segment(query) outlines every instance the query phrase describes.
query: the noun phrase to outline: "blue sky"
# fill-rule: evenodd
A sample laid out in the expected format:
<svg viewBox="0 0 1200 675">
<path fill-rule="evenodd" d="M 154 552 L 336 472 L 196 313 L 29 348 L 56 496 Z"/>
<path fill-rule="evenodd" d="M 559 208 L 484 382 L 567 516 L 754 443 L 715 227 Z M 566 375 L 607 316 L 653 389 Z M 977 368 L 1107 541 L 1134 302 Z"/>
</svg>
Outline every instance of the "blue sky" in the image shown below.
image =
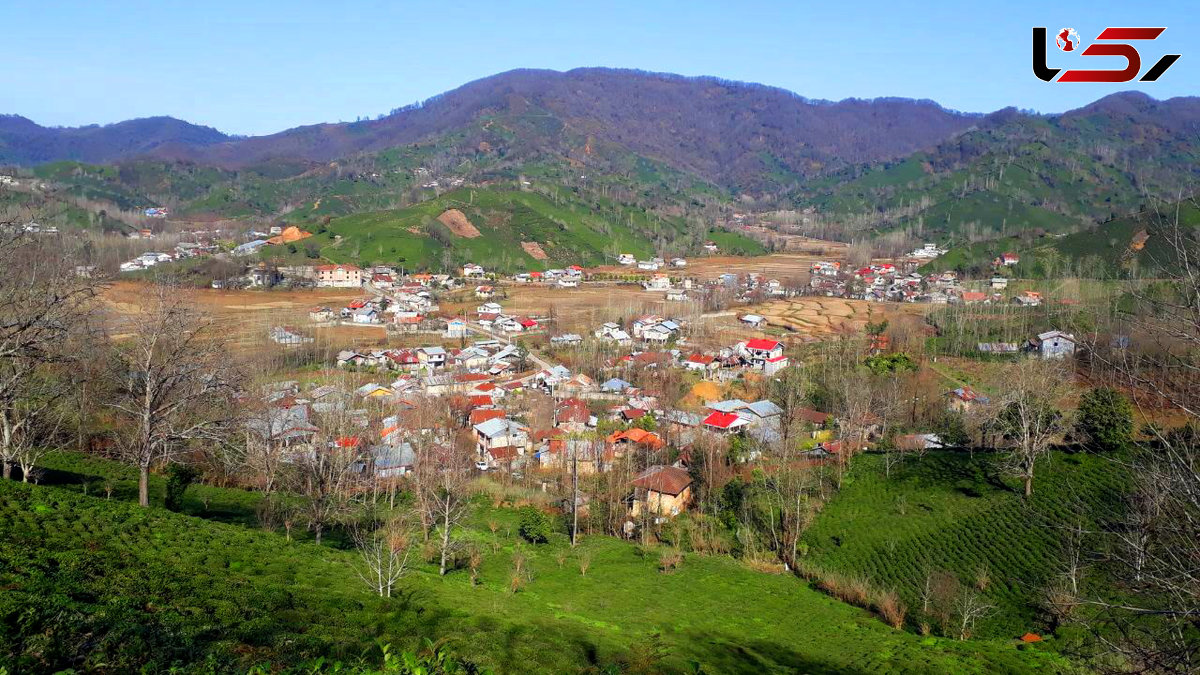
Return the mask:
<svg viewBox="0 0 1200 675">
<path fill-rule="evenodd" d="M 932 99 L 952 109 L 987 112 L 1010 105 L 1051 113 L 1073 108 L 1115 91 L 1138 88 L 1158 98 L 1200 94 L 1200 14 L 1194 1 L 1160 1 L 1147 6 L 1126 2 L 1003 2 L 999 3 L 933 2 L 673 2 L 545 2 L 519 1 L 411 3 L 361 0 L 351 3 L 289 1 L 187 3 L 162 0 L 155 2 L 0 2 L 0 36 L 5 48 L 0 74 L 0 113 L 18 113 L 46 125 L 78 125 L 165 114 L 240 134 L 269 133 L 297 125 L 370 116 L 446 91 L 474 79 L 521 66 L 564 70 L 584 66 L 623 67 L 760 82 L 816 98 L 900 96 Z M 1184 55 L 1156 84 L 1044 84 L 1030 73 L 1031 26 L 1076 28 L 1086 43 L 1106 26 L 1168 26 L 1162 38 L 1142 46 L 1144 70 L 1163 52 Z M 1051 66 L 1081 67 L 1080 56 L 1050 49 Z M 1120 67 L 1122 60 L 1090 56 L 1091 67 Z"/>
</svg>

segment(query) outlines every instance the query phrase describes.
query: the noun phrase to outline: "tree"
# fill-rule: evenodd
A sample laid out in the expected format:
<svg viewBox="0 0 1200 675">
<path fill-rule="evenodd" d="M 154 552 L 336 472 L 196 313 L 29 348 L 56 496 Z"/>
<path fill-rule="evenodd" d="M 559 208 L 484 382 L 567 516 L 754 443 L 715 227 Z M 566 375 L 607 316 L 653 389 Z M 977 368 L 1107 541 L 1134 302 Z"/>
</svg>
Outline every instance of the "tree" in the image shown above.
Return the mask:
<svg viewBox="0 0 1200 675">
<path fill-rule="evenodd" d="M 180 511 L 182 507 L 182 498 L 188 487 L 195 481 L 200 473 L 194 468 L 187 465 L 172 463 L 168 468 L 168 477 L 166 486 L 165 507 L 172 511 Z"/>
<path fill-rule="evenodd" d="M 139 469 L 139 505 L 149 506 L 148 479 L 151 466 L 174 459 L 192 441 L 224 442 L 229 425 L 234 375 L 228 354 L 211 318 L 201 315 L 180 289 L 162 285 L 153 291 L 145 306 L 133 320 L 136 330 L 132 335 L 115 342 L 111 372 L 119 398 L 110 405 L 122 423 L 119 444 L 122 454 Z"/>
<path fill-rule="evenodd" d="M 36 415 L 44 410 L 65 391 L 46 387 L 54 380 L 47 377 L 47 366 L 68 364 L 81 353 L 68 348 L 73 339 L 86 329 L 97 286 L 94 279 L 76 274 L 72 257 L 56 242 L 31 236 L 12 223 L 0 223 L 0 469 L 4 478 L 10 478 L 12 466 L 23 452 L 28 458 L 34 447 L 20 442 L 33 438 Z"/>
<path fill-rule="evenodd" d="M 996 388 L 1006 391 L 999 401 L 994 422 L 998 430 L 1011 444 L 1005 464 L 1008 471 L 1023 480 L 1025 498 L 1032 496 L 1035 467 L 1040 459 L 1049 453 L 1051 443 L 1064 429 L 1064 416 L 1057 408 L 1058 402 L 1066 393 L 1069 383 L 1069 372 L 1062 362 L 1028 359 L 1006 370 L 1004 384 Z"/>
<path fill-rule="evenodd" d="M 1087 439 L 1088 447 L 1097 451 L 1113 451 L 1126 449 L 1132 439 L 1133 425 L 1133 411 L 1129 399 L 1119 391 L 1108 387 L 1100 387 L 1089 390 L 1081 398 L 1077 413 L 1076 430 Z"/>
<path fill-rule="evenodd" d="M 548 543 L 552 528 L 549 517 L 541 510 L 532 506 L 526 506 L 521 509 L 518 529 L 518 533 L 522 538 L 531 543 L 537 544 Z"/>
<path fill-rule="evenodd" d="M 351 534 L 359 554 L 359 562 L 354 568 L 360 579 L 381 597 L 390 598 L 394 587 L 408 571 L 408 564 L 413 546 L 412 529 L 407 518 L 400 514 L 389 514 L 371 519 L 368 525 L 354 528 Z"/>
</svg>

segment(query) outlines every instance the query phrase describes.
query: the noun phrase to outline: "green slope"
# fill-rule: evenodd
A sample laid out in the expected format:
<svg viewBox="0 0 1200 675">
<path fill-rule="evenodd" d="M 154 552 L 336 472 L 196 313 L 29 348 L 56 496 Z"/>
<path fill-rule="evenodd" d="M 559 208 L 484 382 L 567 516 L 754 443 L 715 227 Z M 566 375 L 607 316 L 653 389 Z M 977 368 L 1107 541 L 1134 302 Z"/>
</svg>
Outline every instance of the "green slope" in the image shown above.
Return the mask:
<svg viewBox="0 0 1200 675">
<path fill-rule="evenodd" d="M 1088 455 L 1057 455 L 1040 465 L 1030 503 L 996 478 L 996 460 L 993 456 L 934 452 L 893 470 L 891 478 L 885 477 L 879 456 L 864 456 L 855 461 L 851 479 L 824 510 L 805 536 L 816 568 L 865 576 L 874 586 L 896 590 L 910 608 L 910 622 L 929 620 L 920 616 L 922 586 L 929 570 L 952 573 L 965 586 L 974 586 L 982 570 L 991 578 L 983 593 L 997 609 L 979 626 L 983 635 L 1011 638 L 1047 629 L 1038 613 L 1047 587 L 1059 570 L 1065 527 L 1076 524 L 1092 530 L 1119 517 L 1128 482 L 1119 465 L 1109 459 Z"/>
<path fill-rule="evenodd" d="M 756 573 L 725 558 L 691 556 L 672 574 L 659 573 L 657 554 L 642 555 L 636 546 L 606 537 L 586 537 L 581 549 L 572 552 L 561 534 L 543 546 L 520 545 L 507 532 L 516 514 L 506 510 L 484 512 L 466 533 L 485 551 L 479 585 L 472 586 L 464 570 L 439 579 L 433 566 L 422 562 L 390 601 L 372 596 L 353 573 L 354 553 L 285 540 L 281 534 L 81 495 L 77 481 L 91 480 L 92 494 L 100 494 L 98 479 L 76 473 L 54 472 L 50 479 L 69 482 L 71 489 L 0 482 L 0 630 L 0 665 L 18 673 L 66 667 L 128 672 L 146 665 L 150 671 L 227 672 L 266 662 L 281 665 L 318 656 L 355 656 L 369 651 L 376 640 L 413 648 L 422 638 L 447 639 L 452 650 L 500 673 L 578 673 L 641 661 L 655 672 L 692 672 L 689 662 L 698 662 L 710 673 L 762 673 L 951 672 L 974 673 L 1063 672 L 1067 664 L 1046 645 L 1020 651 L 1007 641 L 978 640 L 965 643 L 895 631 L 873 617 L 812 590 L 794 577 Z M 528 561 L 529 582 L 519 593 L 508 590 L 512 556 L 518 548 Z M 133 490 L 133 474 L 125 470 L 118 496 Z M 587 576 L 579 575 L 577 559 L 586 553 L 592 560 Z M 482 522 L 488 518 L 502 523 L 496 536 Z M 72 468 L 87 472 L 90 462 L 74 462 Z"/>
</svg>

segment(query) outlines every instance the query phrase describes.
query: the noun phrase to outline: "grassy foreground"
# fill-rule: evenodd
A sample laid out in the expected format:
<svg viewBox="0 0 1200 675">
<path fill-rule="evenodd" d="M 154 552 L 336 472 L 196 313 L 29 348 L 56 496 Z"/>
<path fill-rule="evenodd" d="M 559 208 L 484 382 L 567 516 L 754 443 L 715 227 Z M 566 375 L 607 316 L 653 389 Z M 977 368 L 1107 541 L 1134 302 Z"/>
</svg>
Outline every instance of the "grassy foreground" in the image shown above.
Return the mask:
<svg viewBox="0 0 1200 675">
<path fill-rule="evenodd" d="M 157 509 L 143 510 L 120 499 L 83 495 L 71 488 L 0 482 L 0 664 L 13 672 L 42 672 L 67 667 L 105 672 L 126 672 L 145 665 L 151 673 L 175 666 L 191 672 L 240 670 L 254 663 L 290 663 L 319 656 L 351 658 L 376 650 L 377 641 L 414 649 L 425 638 L 449 640 L 451 650 L 497 672 L 689 672 L 699 663 L 707 673 L 876 672 L 1062 672 L 1070 666 L 1047 645 L 1020 650 L 1009 640 L 954 641 L 893 630 L 872 616 L 819 593 L 793 577 L 755 572 L 727 558 L 688 556 L 678 572 L 660 573 L 657 554 L 614 539 L 594 536 L 573 552 L 561 537 L 539 547 L 515 540 L 515 512 L 486 508 L 480 519 L 501 522 L 495 535 L 482 524 L 467 531 L 486 551 L 478 585 L 472 587 L 466 570 L 438 579 L 434 567 L 421 563 L 390 601 L 371 596 L 353 573 L 354 552 L 284 540 L 282 535 Z M 514 594 L 509 585 L 514 553 L 527 559 L 528 583 Z M 579 560 L 591 559 L 586 575 L 580 573 Z"/>
</svg>

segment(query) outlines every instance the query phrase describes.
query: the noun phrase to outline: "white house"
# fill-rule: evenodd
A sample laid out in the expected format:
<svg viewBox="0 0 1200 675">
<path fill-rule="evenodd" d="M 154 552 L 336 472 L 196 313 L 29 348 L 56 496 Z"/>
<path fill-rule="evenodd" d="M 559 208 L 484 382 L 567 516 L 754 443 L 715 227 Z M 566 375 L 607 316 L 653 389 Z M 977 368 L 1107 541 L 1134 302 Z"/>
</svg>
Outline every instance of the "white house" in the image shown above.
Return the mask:
<svg viewBox="0 0 1200 675">
<path fill-rule="evenodd" d="M 1032 347 L 1038 351 L 1042 359 L 1058 359 L 1073 355 L 1076 349 L 1076 338 L 1071 334 L 1058 330 L 1054 330 L 1037 335 L 1031 342 Z"/>
<path fill-rule="evenodd" d="M 636 258 L 631 254 L 627 253 L 623 253 L 618 256 L 618 263 L 622 265 L 632 265 L 636 263 Z"/>
<path fill-rule="evenodd" d="M 476 277 L 483 277 L 486 273 L 482 266 L 474 263 L 466 263 L 463 267 L 463 277 L 467 278 Z"/>
<path fill-rule="evenodd" d="M 670 290 L 671 284 L 669 276 L 665 274 L 654 274 L 651 279 L 644 282 L 643 283 L 644 288 L 648 291 L 665 291 Z"/>
</svg>

